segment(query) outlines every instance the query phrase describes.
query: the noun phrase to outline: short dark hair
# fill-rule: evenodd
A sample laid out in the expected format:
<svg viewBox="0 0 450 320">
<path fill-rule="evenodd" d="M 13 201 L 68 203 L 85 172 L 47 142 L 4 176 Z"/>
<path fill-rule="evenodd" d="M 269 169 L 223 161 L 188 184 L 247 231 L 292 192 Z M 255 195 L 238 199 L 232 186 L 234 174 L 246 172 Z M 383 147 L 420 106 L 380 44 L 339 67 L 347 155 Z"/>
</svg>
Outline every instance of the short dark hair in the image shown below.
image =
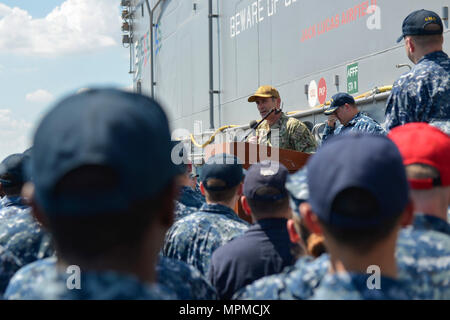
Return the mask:
<svg viewBox="0 0 450 320">
<path fill-rule="evenodd" d="M 440 177 L 439 171 L 435 168 L 431 166 L 424 164 L 410 164 L 405 167 L 408 179 L 430 179 L 428 178 L 434 179 Z"/>
<path fill-rule="evenodd" d="M 85 259 L 93 258 L 110 251 L 117 247 L 126 248 L 129 253 L 136 252 L 155 215 L 161 208 L 162 203 L 161 199 L 167 196 L 168 192 L 172 186 L 172 180 L 160 193 L 150 199 L 143 199 L 132 204 L 126 211 L 96 213 L 92 215 L 68 215 L 63 212 L 47 215 L 49 228 L 51 232 L 58 252 L 61 257 L 70 256 Z M 97 166 L 84 166 L 70 172 L 62 178 L 55 188 L 54 192 L 58 193 L 82 191 L 85 187 L 87 192 L 107 189 L 118 182 L 114 172 L 109 168 Z"/>
<path fill-rule="evenodd" d="M 443 35 L 441 34 L 436 34 L 432 35 L 410 35 L 410 36 L 416 44 L 420 47 L 425 47 L 439 43 L 443 41 Z M 424 29 L 428 31 L 437 31 L 441 29 L 441 27 L 437 24 L 430 24 L 424 27 Z"/>
<path fill-rule="evenodd" d="M 394 229 L 398 222 L 401 212 L 399 214 L 386 219 L 380 224 L 374 227 L 356 228 L 342 228 L 324 222 L 319 219 L 319 222 L 322 226 L 325 232 L 329 234 L 336 242 L 354 250 L 356 253 L 365 253 L 370 250 L 380 241 L 386 238 Z M 331 211 L 348 218 L 355 217 L 361 218 L 362 214 L 368 219 L 379 217 L 381 216 L 379 212 L 380 207 L 374 195 L 365 189 L 352 187 L 341 191 L 335 198 L 332 204 Z"/>
<path fill-rule="evenodd" d="M 236 186 L 222 190 L 208 190 L 205 186 L 205 198 L 210 201 L 213 202 L 227 202 L 231 200 L 235 195 L 238 188 L 240 184 L 236 185 Z M 208 179 L 206 183 L 207 183 L 208 187 L 223 187 L 227 184 L 226 183 L 219 179 L 212 178 Z"/>
<path fill-rule="evenodd" d="M 248 203 L 253 214 L 257 217 L 262 217 L 268 215 L 285 212 L 289 207 L 289 196 L 287 195 L 283 198 L 278 200 L 272 201 L 268 201 L 256 200 L 251 198 L 247 198 Z M 269 196 L 278 195 L 281 193 L 278 189 L 271 187 L 261 187 L 256 191 L 256 195 L 261 196 Z"/>
</svg>

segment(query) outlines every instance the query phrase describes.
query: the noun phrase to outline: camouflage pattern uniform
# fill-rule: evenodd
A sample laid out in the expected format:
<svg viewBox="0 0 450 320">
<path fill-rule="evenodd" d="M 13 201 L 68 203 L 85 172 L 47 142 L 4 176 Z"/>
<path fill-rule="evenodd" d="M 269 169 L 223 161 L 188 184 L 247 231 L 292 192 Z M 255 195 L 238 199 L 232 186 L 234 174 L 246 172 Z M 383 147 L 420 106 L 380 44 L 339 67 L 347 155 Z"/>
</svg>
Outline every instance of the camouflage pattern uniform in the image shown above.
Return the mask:
<svg viewBox="0 0 450 320">
<path fill-rule="evenodd" d="M 309 256 L 298 259 L 295 265 L 287 267 L 280 273 L 262 278 L 243 288 L 234 295 L 232 299 L 243 300 L 296 300 L 309 299 L 314 293 L 314 291 L 318 286 L 323 278 L 327 273 L 330 265 L 328 254 L 323 254 L 315 260 Z"/>
<path fill-rule="evenodd" d="M 417 230 L 410 228 L 405 229 L 400 232 L 396 250 L 396 256 L 398 268 L 398 279 L 408 290 L 410 298 L 417 299 L 450 299 L 450 250 L 449 225 L 437 218 L 422 216 L 417 216 L 414 222 L 414 226 Z M 282 273 L 262 278 L 238 292 L 232 299 L 257 300 L 273 300 L 310 299 L 327 274 L 329 266 L 329 254 L 324 254 L 314 260 L 310 257 L 301 257 L 293 267 L 285 268 Z M 321 299 L 332 299 L 333 297 L 321 297 Z"/>
<path fill-rule="evenodd" d="M 215 290 L 209 283 L 196 269 L 180 261 L 162 257 L 159 261 L 156 268 L 157 274 L 158 284 L 170 290 L 175 296 L 171 296 L 171 299 L 190 300 L 217 300 L 217 295 Z M 42 299 L 41 289 L 42 284 L 51 282 L 56 273 L 56 256 L 34 262 L 28 265 L 17 272 L 12 279 L 5 293 L 5 299 L 21 300 L 38 298 Z M 85 276 L 82 271 L 81 276 Z"/>
<path fill-rule="evenodd" d="M 23 204 L 22 199 L 20 196 L 5 196 L 1 199 L 0 204 L 0 225 L 3 225 L 2 221 L 6 218 L 8 218 L 15 215 L 16 213 L 26 209 L 29 207 L 27 205 Z"/>
<path fill-rule="evenodd" d="M 394 83 L 391 94 L 387 101 L 387 105 L 385 115 L 386 117 L 384 126 L 388 130 L 400 125 L 411 122 L 450 121 L 450 60 L 447 54 L 442 51 L 438 51 L 426 55 L 407 73 L 403 75 Z"/>
<path fill-rule="evenodd" d="M 216 290 L 202 274 L 195 268 L 179 260 L 164 257 L 160 257 L 156 270 L 158 275 L 158 283 L 162 284 L 177 294 L 177 299 L 182 300 L 217 300 L 218 298 Z"/>
<path fill-rule="evenodd" d="M 380 275 L 380 289 L 369 289 L 367 281 L 371 274 L 345 273 L 337 273 L 335 274 L 327 274 L 322 280 L 320 285 L 315 292 L 311 299 L 314 300 L 407 300 L 411 299 L 408 293 L 408 289 L 403 282 L 386 277 Z M 368 281 L 371 283 L 372 279 Z"/>
<path fill-rule="evenodd" d="M 176 294 L 172 292 L 169 288 L 159 284 L 145 284 L 141 282 L 136 278 L 130 275 L 121 274 L 114 272 L 80 272 L 80 289 L 68 289 L 67 284 L 73 284 L 73 279 L 69 278 L 72 274 L 59 270 L 56 266 L 56 258 L 52 257 L 43 260 L 39 260 L 26 266 L 17 272 L 11 280 L 9 285 L 5 293 L 5 298 L 13 300 L 21 299 L 32 300 L 126 300 L 134 299 L 147 300 L 172 300 L 177 298 Z"/>
<path fill-rule="evenodd" d="M 54 254 L 54 250 L 51 241 L 50 235 L 42 229 L 32 216 L 30 212 L 30 208 L 22 205 L 19 197 L 14 201 L 19 204 L 18 206 L 10 205 L 12 201 L 6 201 L 6 205 L 0 212 L 0 294 L 3 294 L 10 279 L 18 269 L 29 263 L 41 258 L 48 257 Z"/>
<path fill-rule="evenodd" d="M 413 226 L 402 230 L 399 235 L 397 246 L 396 255 L 399 268 L 405 271 L 405 279 L 409 278 L 412 282 L 412 289 L 417 296 L 421 299 L 450 299 L 450 225 L 441 219 L 427 215 L 416 215 Z"/>
<path fill-rule="evenodd" d="M 357 131 L 360 132 L 364 132 L 374 134 L 379 134 L 381 135 L 386 133 L 382 127 L 374 120 L 368 116 L 359 112 L 345 125 L 340 125 L 334 128 L 327 125 L 324 132 L 322 140 L 323 142 L 330 138 L 330 137 L 335 136 L 341 133 L 345 133 Z"/>
<path fill-rule="evenodd" d="M 175 207 L 174 211 L 175 217 L 175 222 L 189 215 L 198 211 L 200 209 L 195 207 L 190 207 L 185 205 L 179 201 L 175 200 Z"/>
<path fill-rule="evenodd" d="M 204 204 L 199 211 L 188 216 L 176 222 L 169 230 L 166 235 L 163 255 L 183 261 L 195 267 L 204 275 L 208 272 L 211 256 L 214 250 L 242 233 L 248 229 L 249 224 L 238 217 L 236 213 L 231 209 L 225 206 L 218 204 Z"/>
<path fill-rule="evenodd" d="M 197 211 L 205 202 L 204 198 L 200 193 L 188 186 L 182 186 L 179 198 L 175 202 L 175 222 Z"/>
<path fill-rule="evenodd" d="M 287 117 L 283 112 L 281 116 L 276 123 L 269 127 L 267 120 L 264 120 L 257 129 L 258 143 L 284 149 L 289 149 L 304 152 L 311 153 L 316 150 L 317 145 L 308 128 L 299 120 L 291 117 Z M 276 130 L 278 130 L 279 138 L 275 136 L 272 137 L 272 130 Z"/>
<path fill-rule="evenodd" d="M 431 121 L 429 124 L 439 129 L 443 132 L 447 134 L 448 135 L 450 135 L 450 120 L 448 121 Z"/>
</svg>

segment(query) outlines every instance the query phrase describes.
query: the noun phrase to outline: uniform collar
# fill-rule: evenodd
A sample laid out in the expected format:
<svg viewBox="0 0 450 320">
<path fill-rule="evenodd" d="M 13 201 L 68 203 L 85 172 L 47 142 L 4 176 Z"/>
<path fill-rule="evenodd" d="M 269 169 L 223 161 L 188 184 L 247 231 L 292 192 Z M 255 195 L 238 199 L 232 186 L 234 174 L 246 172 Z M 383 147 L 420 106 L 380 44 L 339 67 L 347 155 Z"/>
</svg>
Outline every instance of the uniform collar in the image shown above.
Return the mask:
<svg viewBox="0 0 450 320">
<path fill-rule="evenodd" d="M 23 208 L 28 207 L 22 203 L 22 197 L 18 196 L 6 196 L 1 200 L 2 207 L 6 207 L 15 206 Z"/>
<path fill-rule="evenodd" d="M 278 129 L 282 127 L 283 123 L 287 121 L 288 119 L 288 117 L 283 113 L 285 112 L 281 112 L 281 115 L 279 119 L 271 126 L 269 126 L 269 124 L 267 120 L 264 120 L 260 127 L 263 127 L 267 129 Z"/>
<path fill-rule="evenodd" d="M 346 127 L 355 125 L 361 116 L 362 115 L 361 112 L 359 112 L 345 125 L 343 126 Z"/>
<path fill-rule="evenodd" d="M 284 227 L 287 231 L 286 227 L 287 219 L 285 218 L 269 218 L 265 219 L 261 219 L 255 222 L 254 226 L 261 229 L 265 230 L 270 229 L 275 229 L 280 230 Z"/>
<path fill-rule="evenodd" d="M 437 217 L 425 214 L 416 214 L 414 219 L 413 224 L 414 229 L 422 230 L 435 231 L 444 233 L 450 236 L 450 224 L 446 221 Z"/>
<path fill-rule="evenodd" d="M 226 206 L 220 204 L 214 203 L 216 204 L 210 204 L 206 203 L 201 206 L 200 211 L 216 214 L 220 214 L 236 216 L 237 217 L 236 213 L 230 208 Z"/>
<path fill-rule="evenodd" d="M 424 60 L 431 60 L 444 59 L 448 59 L 448 56 L 445 52 L 441 51 L 437 51 L 427 54 L 420 59 L 417 64 L 418 64 Z"/>
</svg>

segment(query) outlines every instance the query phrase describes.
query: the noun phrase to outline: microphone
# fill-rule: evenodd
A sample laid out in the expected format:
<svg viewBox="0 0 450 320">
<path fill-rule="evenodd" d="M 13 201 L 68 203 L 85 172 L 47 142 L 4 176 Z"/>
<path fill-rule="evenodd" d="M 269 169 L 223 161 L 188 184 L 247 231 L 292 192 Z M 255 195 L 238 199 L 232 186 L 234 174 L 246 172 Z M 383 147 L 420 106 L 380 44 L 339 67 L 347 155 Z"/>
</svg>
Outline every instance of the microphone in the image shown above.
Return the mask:
<svg viewBox="0 0 450 320">
<path fill-rule="evenodd" d="M 256 130 L 263 121 L 273 113 L 278 114 L 282 112 L 282 110 L 280 109 L 273 108 L 258 122 L 257 122 L 254 120 L 251 121 L 249 125 L 252 130 L 248 133 L 243 140 L 243 141 L 247 140 L 248 136 L 253 132 L 253 130 Z"/>
</svg>

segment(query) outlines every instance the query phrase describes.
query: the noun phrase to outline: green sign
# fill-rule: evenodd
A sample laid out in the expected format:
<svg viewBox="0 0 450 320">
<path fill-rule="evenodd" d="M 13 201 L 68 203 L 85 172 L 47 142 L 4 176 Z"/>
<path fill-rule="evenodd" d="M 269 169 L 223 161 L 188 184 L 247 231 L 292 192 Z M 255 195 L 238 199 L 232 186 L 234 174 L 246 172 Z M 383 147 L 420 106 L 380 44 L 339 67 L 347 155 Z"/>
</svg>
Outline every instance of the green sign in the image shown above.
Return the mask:
<svg viewBox="0 0 450 320">
<path fill-rule="evenodd" d="M 354 63 L 347 66 L 347 91 L 349 94 L 353 94 L 358 92 L 359 88 L 358 83 L 358 72 L 359 70 L 358 63 Z"/>
</svg>

